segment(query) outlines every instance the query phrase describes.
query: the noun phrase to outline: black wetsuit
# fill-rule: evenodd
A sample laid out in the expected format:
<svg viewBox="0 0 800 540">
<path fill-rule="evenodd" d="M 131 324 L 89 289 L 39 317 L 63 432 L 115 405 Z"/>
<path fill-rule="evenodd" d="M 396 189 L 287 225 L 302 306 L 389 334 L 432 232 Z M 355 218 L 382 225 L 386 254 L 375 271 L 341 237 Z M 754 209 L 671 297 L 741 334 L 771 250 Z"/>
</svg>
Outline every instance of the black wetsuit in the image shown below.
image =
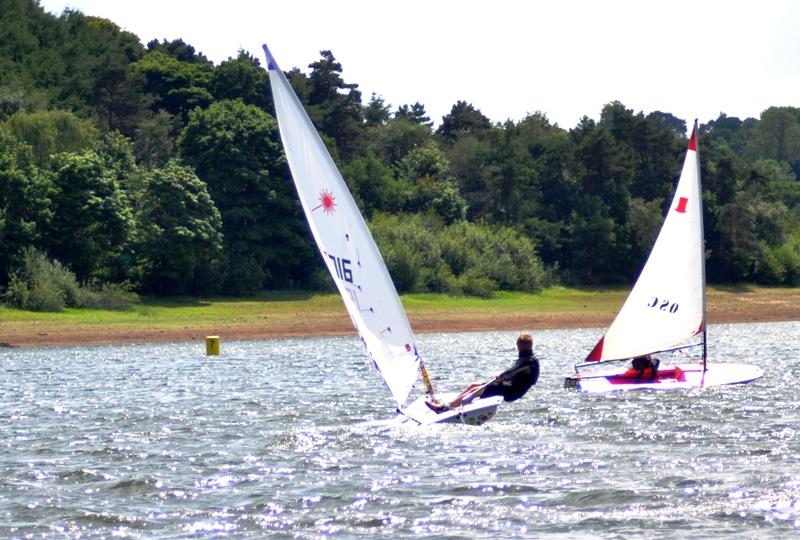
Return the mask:
<svg viewBox="0 0 800 540">
<path fill-rule="evenodd" d="M 540 368 L 538 359 L 534 356 L 532 352 L 520 352 L 519 357 L 513 366 L 500 374 L 497 380 L 489 384 L 481 395 L 481 397 L 486 397 L 500 395 L 508 402 L 514 401 L 520 398 L 537 382 Z"/>
</svg>

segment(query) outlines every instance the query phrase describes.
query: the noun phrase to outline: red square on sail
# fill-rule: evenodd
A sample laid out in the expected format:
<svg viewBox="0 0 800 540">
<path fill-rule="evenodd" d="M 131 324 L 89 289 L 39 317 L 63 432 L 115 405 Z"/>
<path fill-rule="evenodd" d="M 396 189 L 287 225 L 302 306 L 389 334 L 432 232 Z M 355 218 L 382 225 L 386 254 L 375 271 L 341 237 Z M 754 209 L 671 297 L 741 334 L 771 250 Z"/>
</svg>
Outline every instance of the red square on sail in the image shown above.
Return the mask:
<svg viewBox="0 0 800 540">
<path fill-rule="evenodd" d="M 678 202 L 678 204 L 676 208 L 676 211 L 680 213 L 685 213 L 686 211 L 686 206 L 689 200 L 685 197 L 681 197 Z"/>
</svg>

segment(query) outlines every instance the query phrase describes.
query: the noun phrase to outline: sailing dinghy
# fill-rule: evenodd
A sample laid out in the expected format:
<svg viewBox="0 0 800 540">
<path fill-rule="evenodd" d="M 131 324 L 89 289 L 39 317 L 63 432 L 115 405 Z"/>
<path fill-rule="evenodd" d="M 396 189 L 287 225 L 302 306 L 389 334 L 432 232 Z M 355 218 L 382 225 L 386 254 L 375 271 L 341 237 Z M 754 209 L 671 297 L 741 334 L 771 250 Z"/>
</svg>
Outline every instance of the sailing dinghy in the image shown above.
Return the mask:
<svg viewBox="0 0 800 540">
<path fill-rule="evenodd" d="M 503 398 L 498 396 L 477 399 L 461 407 L 438 415 L 427 407 L 423 395 L 405 407 L 408 396 L 421 373 L 429 395 L 433 398 L 433 389 L 418 350 L 412 330 L 388 271 L 371 234 L 341 175 L 298 98 L 268 48 L 264 45 L 270 82 L 283 146 L 304 213 L 323 259 L 341 295 L 349 315 L 374 366 L 381 376 L 396 404 L 396 409 L 403 420 L 422 425 L 446 422 L 454 422 L 478 425 L 491 419 Z M 438 396 L 443 400 L 453 399 L 458 393 Z"/>
<path fill-rule="evenodd" d="M 672 203 L 648 259 L 626 301 L 615 319 L 581 365 L 575 365 L 575 374 L 565 379 L 565 386 L 586 393 L 602 393 L 629 390 L 679 390 L 751 382 L 763 376 L 763 370 L 755 366 L 729 363 L 707 364 L 707 338 L 702 203 L 698 150 L 697 124 L 696 120 Z M 646 368 L 625 365 L 620 368 L 621 362 L 662 353 L 683 354 L 687 349 L 701 349 L 701 358 L 695 362 L 666 365 L 659 362 Z"/>
</svg>

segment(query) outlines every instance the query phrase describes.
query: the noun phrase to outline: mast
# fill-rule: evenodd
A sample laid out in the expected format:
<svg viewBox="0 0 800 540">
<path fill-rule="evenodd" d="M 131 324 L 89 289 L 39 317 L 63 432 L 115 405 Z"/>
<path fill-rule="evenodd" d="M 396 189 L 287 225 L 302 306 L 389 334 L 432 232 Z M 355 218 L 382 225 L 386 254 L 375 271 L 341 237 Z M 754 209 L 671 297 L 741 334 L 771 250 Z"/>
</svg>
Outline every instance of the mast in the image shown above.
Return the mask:
<svg viewBox="0 0 800 540">
<path fill-rule="evenodd" d="M 699 154 L 699 143 L 698 120 L 694 119 L 693 136 L 695 143 L 695 151 L 697 154 L 696 167 L 697 165 L 697 173 L 698 193 L 700 197 L 700 212 L 699 219 L 701 255 L 701 262 L 700 266 L 702 273 L 702 314 L 703 336 L 703 350 L 702 354 L 703 366 L 703 371 L 707 371 L 707 312 L 706 289 L 705 258 L 705 242 L 703 218 L 702 191 L 702 185 Z"/>
<path fill-rule="evenodd" d="M 419 367 L 421 374 L 422 379 L 426 387 L 427 392 L 432 400 L 435 398 L 434 390 L 427 370 L 424 362 L 420 359 Z"/>
</svg>

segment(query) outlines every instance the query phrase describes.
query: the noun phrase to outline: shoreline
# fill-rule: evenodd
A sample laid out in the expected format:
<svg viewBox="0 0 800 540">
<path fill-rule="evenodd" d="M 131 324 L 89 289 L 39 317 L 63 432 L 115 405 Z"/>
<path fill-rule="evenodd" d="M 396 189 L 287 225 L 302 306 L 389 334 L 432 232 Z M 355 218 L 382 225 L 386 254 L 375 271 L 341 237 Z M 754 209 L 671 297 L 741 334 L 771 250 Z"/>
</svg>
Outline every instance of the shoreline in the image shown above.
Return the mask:
<svg viewBox="0 0 800 540">
<path fill-rule="evenodd" d="M 252 322 L 226 322 L 177 327 L 162 325 L 117 326 L 108 324 L 54 324 L 45 320 L 38 320 L 12 325 L 4 321 L 0 330 L 0 348 L 58 347 L 204 341 L 206 336 L 215 335 L 223 341 L 256 340 L 357 335 L 348 317 L 336 312 L 332 317 L 330 313 L 306 313 L 284 320 Z M 616 311 L 581 311 L 526 313 L 468 309 L 455 311 L 412 309 L 409 313 L 409 319 L 416 334 L 492 331 L 531 331 L 566 328 L 606 328 L 616 315 Z M 773 299 L 756 306 L 752 303 L 734 302 L 708 303 L 708 324 L 775 322 L 800 320 L 800 304 L 795 303 L 792 298 L 783 298 L 784 302 Z"/>
</svg>

